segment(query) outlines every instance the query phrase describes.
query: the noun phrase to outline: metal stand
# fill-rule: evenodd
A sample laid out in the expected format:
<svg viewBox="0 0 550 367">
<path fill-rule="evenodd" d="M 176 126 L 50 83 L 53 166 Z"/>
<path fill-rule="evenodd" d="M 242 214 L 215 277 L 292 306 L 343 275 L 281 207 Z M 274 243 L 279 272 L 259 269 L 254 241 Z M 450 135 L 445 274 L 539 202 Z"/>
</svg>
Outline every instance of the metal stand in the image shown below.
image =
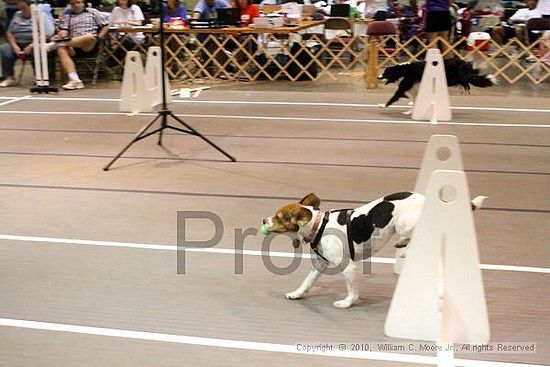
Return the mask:
<svg viewBox="0 0 550 367">
<path fill-rule="evenodd" d="M 127 145 L 103 168 L 104 171 L 108 171 L 112 164 L 119 158 L 136 142 L 155 134 L 159 133 L 158 145 L 162 145 L 163 129 L 170 129 L 196 136 L 202 139 L 232 161 L 232 162 L 236 162 L 235 158 L 223 150 L 211 141 L 188 124 L 176 116 L 174 114 L 167 106 L 166 97 L 165 69 L 164 56 L 164 32 L 163 9 L 162 4 L 166 2 L 166 0 L 160 2 L 160 33 L 161 55 L 161 68 L 162 98 L 162 107 L 155 117 L 140 130 L 131 142 Z M 173 126 L 168 124 L 168 118 L 169 116 L 185 127 L 185 128 Z M 155 122 L 160 119 L 160 127 L 152 131 L 148 131 Z"/>
</svg>

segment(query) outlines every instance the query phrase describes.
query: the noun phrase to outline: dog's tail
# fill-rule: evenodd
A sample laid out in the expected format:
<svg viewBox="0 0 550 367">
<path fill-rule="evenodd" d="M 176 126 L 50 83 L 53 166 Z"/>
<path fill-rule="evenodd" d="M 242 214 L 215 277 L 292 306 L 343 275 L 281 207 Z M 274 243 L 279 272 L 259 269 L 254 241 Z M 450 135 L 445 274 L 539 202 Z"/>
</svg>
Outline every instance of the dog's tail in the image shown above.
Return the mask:
<svg viewBox="0 0 550 367">
<path fill-rule="evenodd" d="M 456 59 L 450 59 L 453 61 L 449 61 L 456 69 L 460 83 L 464 86 L 466 90 L 469 90 L 469 86 L 471 85 L 482 88 L 490 87 L 496 85 L 497 81 L 495 76 L 491 74 L 481 74 L 479 69 L 474 68 L 474 65 L 470 62 L 464 60 Z"/>
<path fill-rule="evenodd" d="M 476 74 L 478 75 L 473 74 L 467 81 L 471 84 L 477 87 L 484 88 L 493 86 L 497 84 L 496 77 L 491 74 Z"/>
<path fill-rule="evenodd" d="M 481 208 L 484 201 L 484 200 L 488 198 L 487 196 L 476 196 L 476 197 L 472 199 L 471 204 L 472 212 Z"/>
</svg>

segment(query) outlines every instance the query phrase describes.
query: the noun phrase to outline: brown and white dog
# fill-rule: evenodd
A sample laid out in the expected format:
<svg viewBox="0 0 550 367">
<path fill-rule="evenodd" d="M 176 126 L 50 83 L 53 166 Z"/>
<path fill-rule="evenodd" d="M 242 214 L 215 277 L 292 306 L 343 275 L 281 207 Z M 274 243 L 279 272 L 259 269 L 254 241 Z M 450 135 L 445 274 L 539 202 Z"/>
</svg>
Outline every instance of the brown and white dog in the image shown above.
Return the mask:
<svg viewBox="0 0 550 367">
<path fill-rule="evenodd" d="M 347 308 L 353 305 L 359 298 L 358 290 L 355 282 L 356 270 L 356 261 L 367 259 L 381 249 L 395 233 L 400 237 L 396 246 L 403 256 L 424 204 L 424 195 L 411 192 L 399 192 L 381 198 L 355 209 L 327 211 L 320 210 L 321 200 L 313 193 L 307 195 L 301 201 L 284 205 L 271 217 L 264 219 L 264 224 L 270 232 L 281 233 L 289 233 L 296 236 L 292 244 L 296 247 L 302 243 L 309 244 L 317 256 L 314 256 L 314 266 L 301 285 L 295 290 L 285 295 L 287 299 L 301 299 L 328 266 L 344 265 L 342 272 L 347 284 L 347 295 L 345 299 L 334 302 L 333 305 L 338 308 Z M 485 197 L 477 196 L 472 201 L 472 210 L 480 208 Z"/>
</svg>

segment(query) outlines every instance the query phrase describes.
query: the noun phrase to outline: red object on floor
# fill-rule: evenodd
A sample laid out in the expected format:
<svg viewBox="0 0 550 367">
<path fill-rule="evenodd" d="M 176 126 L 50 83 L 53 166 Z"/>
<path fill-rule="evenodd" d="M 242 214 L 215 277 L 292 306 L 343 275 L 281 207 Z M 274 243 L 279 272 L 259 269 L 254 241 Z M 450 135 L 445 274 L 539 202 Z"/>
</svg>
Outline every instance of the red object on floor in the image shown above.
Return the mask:
<svg viewBox="0 0 550 367">
<path fill-rule="evenodd" d="M 469 34 L 467 41 L 467 50 L 470 51 L 474 49 L 474 47 L 479 47 L 480 52 L 481 51 L 488 51 L 490 46 L 490 40 L 491 38 L 489 34 L 485 32 L 473 32 Z"/>
</svg>

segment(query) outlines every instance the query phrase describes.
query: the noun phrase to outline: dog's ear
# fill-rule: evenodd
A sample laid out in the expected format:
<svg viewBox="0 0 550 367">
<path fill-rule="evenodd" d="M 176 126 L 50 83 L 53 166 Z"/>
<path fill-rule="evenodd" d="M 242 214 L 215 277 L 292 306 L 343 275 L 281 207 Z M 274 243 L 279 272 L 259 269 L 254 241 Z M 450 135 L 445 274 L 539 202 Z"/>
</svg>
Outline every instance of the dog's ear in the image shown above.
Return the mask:
<svg viewBox="0 0 550 367">
<path fill-rule="evenodd" d="M 305 225 L 310 222 L 312 218 L 312 214 L 311 211 L 305 208 L 301 207 L 299 211 L 297 213 L 295 217 L 296 221 L 296 224 L 300 226 L 301 227 Z"/>
<path fill-rule="evenodd" d="M 315 209 L 319 209 L 321 201 L 314 193 L 310 193 L 303 198 L 302 199 L 299 203 L 302 205 L 306 206 L 310 206 L 314 208 Z"/>
</svg>

